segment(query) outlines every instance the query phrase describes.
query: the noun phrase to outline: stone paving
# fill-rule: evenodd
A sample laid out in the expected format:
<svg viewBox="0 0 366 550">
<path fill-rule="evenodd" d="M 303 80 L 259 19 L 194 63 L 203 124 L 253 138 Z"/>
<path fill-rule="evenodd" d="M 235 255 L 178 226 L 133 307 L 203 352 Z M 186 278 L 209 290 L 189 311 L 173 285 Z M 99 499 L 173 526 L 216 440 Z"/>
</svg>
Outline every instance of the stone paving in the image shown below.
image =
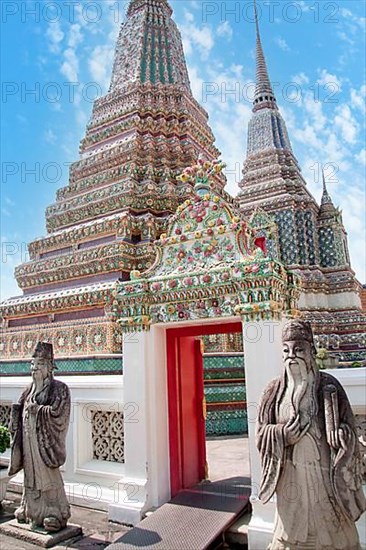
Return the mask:
<svg viewBox="0 0 366 550">
<path fill-rule="evenodd" d="M 83 550 L 102 550 L 115 541 L 128 531 L 130 527 L 110 522 L 106 519 L 108 513 L 72 505 L 71 510 L 72 514 L 70 522 L 81 525 L 83 529 L 83 538 L 76 540 L 72 540 L 54 547 L 54 550 L 76 549 Z M 209 465 L 210 480 L 215 481 L 239 477 L 249 477 L 248 439 L 243 437 L 227 437 L 211 439 L 207 441 L 207 457 Z M 0 550 L 34 550 L 39 549 L 36 545 L 17 540 L 0 534 Z M 0 514 L 0 522 L 10 520 L 20 498 L 20 494 L 7 492 L 7 499 Z M 226 549 L 244 548 L 242 546 L 226 546 Z"/>
</svg>

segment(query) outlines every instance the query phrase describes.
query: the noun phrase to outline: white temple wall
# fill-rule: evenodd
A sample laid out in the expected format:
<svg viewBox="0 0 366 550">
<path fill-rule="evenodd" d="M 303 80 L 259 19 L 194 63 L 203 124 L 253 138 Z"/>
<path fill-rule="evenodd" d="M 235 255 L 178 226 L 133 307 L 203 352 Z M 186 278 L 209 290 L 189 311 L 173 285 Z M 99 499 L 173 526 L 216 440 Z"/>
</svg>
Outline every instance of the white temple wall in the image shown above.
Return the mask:
<svg viewBox="0 0 366 550">
<path fill-rule="evenodd" d="M 258 498 L 261 475 L 260 457 L 256 445 L 255 430 L 261 396 L 268 382 L 279 375 L 282 370 L 282 343 L 281 338 L 283 323 L 279 322 L 260 321 L 253 323 L 243 323 L 243 334 L 245 365 L 246 395 L 247 405 L 251 480 L 252 491 L 251 500 L 253 511 L 251 520 L 248 529 L 248 541 L 250 550 L 264 550 L 271 540 L 275 508 L 274 500 L 264 506 Z"/>
<path fill-rule="evenodd" d="M 134 414 L 130 422 L 125 422 L 125 471 L 118 483 L 120 490 L 118 501 L 109 506 L 109 519 L 120 522 L 135 524 L 140 520 L 143 512 L 154 506 L 158 506 L 170 500 L 170 474 L 169 451 L 168 410 L 166 364 L 166 329 L 161 326 L 152 326 L 150 331 L 125 335 L 123 343 L 124 369 L 124 384 L 125 406 L 133 406 Z"/>
<path fill-rule="evenodd" d="M 71 503 L 76 503 L 86 507 L 102 510 L 108 510 L 108 505 L 118 499 L 118 482 L 124 474 L 125 464 L 114 460 L 120 453 L 114 452 L 116 440 L 121 439 L 116 416 L 121 413 L 126 414 L 123 404 L 123 375 L 87 375 L 85 376 L 61 376 L 57 378 L 68 384 L 71 392 L 71 415 L 69 428 L 67 436 L 67 458 L 62 470 L 68 497 Z M 28 377 L 1 377 L 1 405 L 9 406 L 12 402 L 17 402 L 22 392 L 32 379 Z M 22 491 L 23 475 L 21 471 L 10 481 L 9 488 L 16 491 Z M 109 454 L 110 460 L 99 460 L 94 458 L 93 431 L 94 438 L 98 438 L 98 432 L 103 433 L 103 437 L 99 437 L 98 449 L 101 456 Z M 1 463 L 5 464 L 9 462 L 10 453 L 9 449 L 1 458 Z M 112 419 L 115 433 L 113 432 Z"/>
</svg>

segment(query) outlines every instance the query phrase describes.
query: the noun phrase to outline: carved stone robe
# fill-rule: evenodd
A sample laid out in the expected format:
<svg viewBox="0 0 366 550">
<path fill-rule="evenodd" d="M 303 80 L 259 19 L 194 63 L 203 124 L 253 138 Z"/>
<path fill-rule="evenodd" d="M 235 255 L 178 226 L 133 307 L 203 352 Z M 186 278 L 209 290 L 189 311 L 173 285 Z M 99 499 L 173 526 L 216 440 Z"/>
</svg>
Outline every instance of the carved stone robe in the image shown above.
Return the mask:
<svg viewBox="0 0 366 550">
<path fill-rule="evenodd" d="M 69 422 L 70 412 L 70 393 L 67 385 L 50 377 L 40 392 L 36 392 L 34 384 L 30 385 L 22 394 L 18 403 L 12 406 L 12 426 L 13 436 L 9 474 L 12 475 L 24 468 L 24 487 L 21 505 L 15 514 L 19 521 L 30 521 L 36 526 L 42 526 L 45 519 L 50 517 L 54 518 L 60 522 L 61 527 L 65 526 L 70 514 L 70 509 L 66 496 L 63 482 L 59 468 L 66 460 L 66 453 L 65 440 Z M 37 412 L 31 412 L 30 404 L 38 404 Z"/>
<path fill-rule="evenodd" d="M 285 408 L 281 407 L 286 388 L 286 374 L 272 381 L 267 387 L 262 397 L 257 428 L 257 446 L 260 453 L 262 465 L 262 476 L 259 497 L 264 504 L 277 492 L 277 510 L 274 537 L 269 550 L 298 549 L 325 550 L 358 550 L 360 547 L 355 523 L 366 508 L 366 503 L 362 488 L 361 459 L 353 414 L 347 397 L 343 388 L 335 378 L 328 374 L 320 372 L 316 374 L 314 391 L 317 401 L 317 413 L 311 416 L 310 427 L 306 434 L 294 445 L 285 447 L 283 425 L 291 418 L 286 416 Z M 340 425 L 344 429 L 347 440 L 347 449 L 332 450 L 328 444 L 326 437 L 324 391 L 330 385 L 335 386 Z"/>
</svg>

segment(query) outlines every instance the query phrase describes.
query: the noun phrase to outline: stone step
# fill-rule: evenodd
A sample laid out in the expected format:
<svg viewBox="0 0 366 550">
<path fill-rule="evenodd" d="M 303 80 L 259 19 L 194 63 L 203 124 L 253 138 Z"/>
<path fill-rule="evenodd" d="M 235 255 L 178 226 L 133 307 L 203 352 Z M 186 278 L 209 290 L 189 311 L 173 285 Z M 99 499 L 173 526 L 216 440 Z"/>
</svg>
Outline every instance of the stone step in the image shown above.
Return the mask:
<svg viewBox="0 0 366 550">
<path fill-rule="evenodd" d="M 248 542 L 248 525 L 250 521 L 252 513 L 247 511 L 244 515 L 237 519 L 225 533 L 225 542 L 230 545 L 234 545 L 247 546 Z"/>
</svg>

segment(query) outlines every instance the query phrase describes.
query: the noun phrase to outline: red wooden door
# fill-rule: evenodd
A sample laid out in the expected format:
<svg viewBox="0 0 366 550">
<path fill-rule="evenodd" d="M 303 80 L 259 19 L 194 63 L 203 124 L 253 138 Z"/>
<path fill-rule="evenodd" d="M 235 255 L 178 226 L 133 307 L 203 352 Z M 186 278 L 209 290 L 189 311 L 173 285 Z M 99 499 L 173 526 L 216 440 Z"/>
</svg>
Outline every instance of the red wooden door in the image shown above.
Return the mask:
<svg viewBox="0 0 366 550">
<path fill-rule="evenodd" d="M 169 409 L 170 453 L 171 485 L 172 497 L 182 489 L 192 487 L 205 477 L 206 453 L 205 439 L 204 398 L 203 363 L 200 340 L 193 337 L 180 337 L 172 331 L 168 331 L 167 338 Z"/>
</svg>

